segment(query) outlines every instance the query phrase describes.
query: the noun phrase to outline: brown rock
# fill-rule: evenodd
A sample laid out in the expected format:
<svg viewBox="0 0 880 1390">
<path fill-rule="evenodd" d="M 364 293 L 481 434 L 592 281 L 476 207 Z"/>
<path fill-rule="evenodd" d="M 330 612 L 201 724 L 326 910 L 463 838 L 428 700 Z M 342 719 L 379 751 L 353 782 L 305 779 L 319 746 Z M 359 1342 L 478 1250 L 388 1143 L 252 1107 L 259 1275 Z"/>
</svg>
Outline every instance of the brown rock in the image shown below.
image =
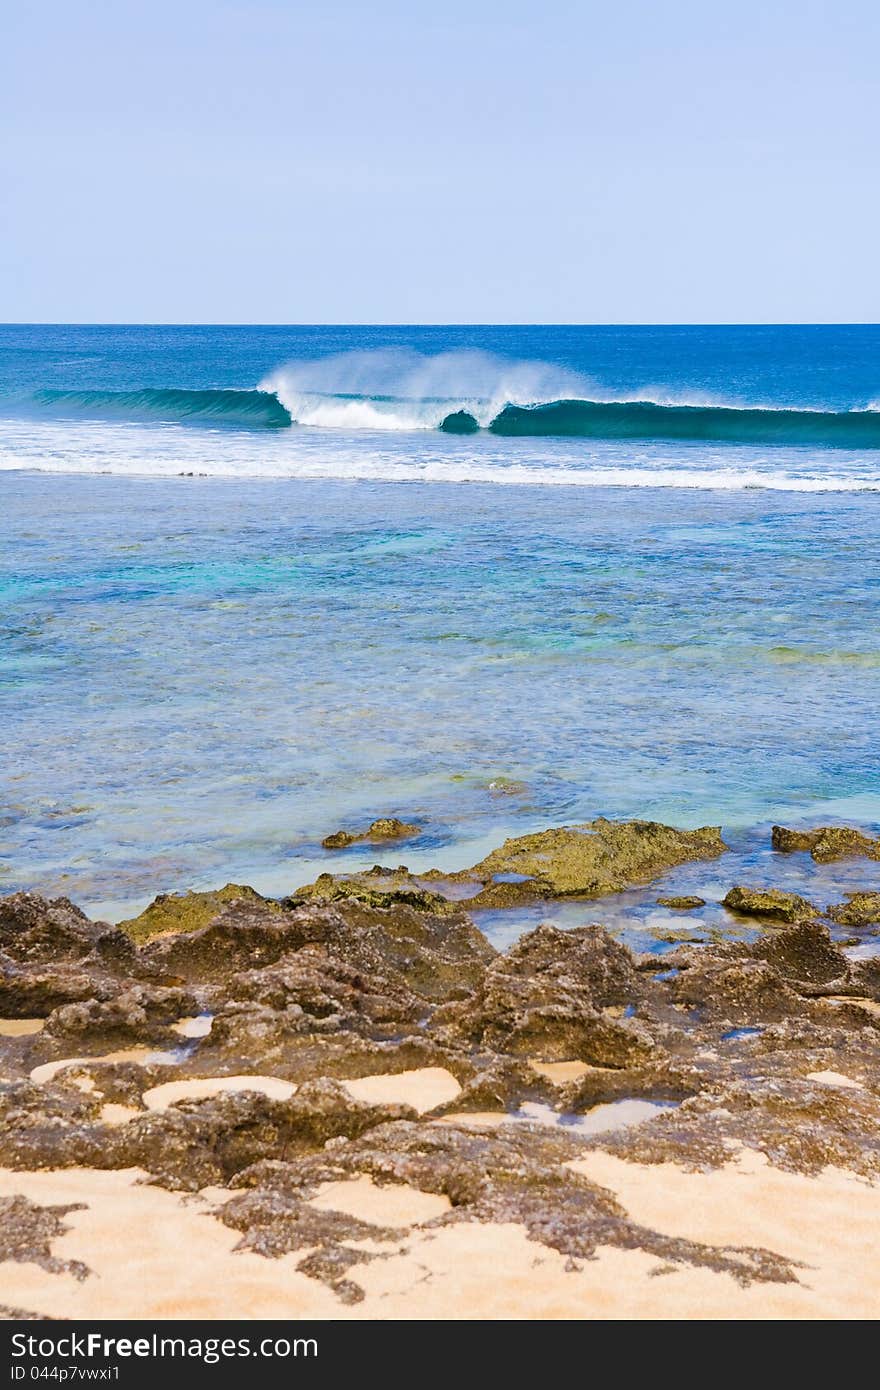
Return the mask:
<svg viewBox="0 0 880 1390">
<path fill-rule="evenodd" d="M 447 1005 L 435 1014 L 435 1024 L 467 1042 L 516 1056 L 544 1060 L 580 1060 L 599 1065 L 627 1066 L 648 1056 L 654 1046 L 652 1037 L 640 1024 L 610 1017 L 601 1010 L 641 992 L 632 954 L 598 927 L 587 927 L 565 932 L 545 924 L 525 936 L 508 954 L 495 959 L 470 997 L 461 1003 Z"/>
<path fill-rule="evenodd" d="M 813 921 L 803 921 L 774 935 L 770 940 L 757 944 L 753 951 L 754 955 L 765 960 L 785 979 L 804 985 L 819 986 L 843 979 L 848 974 L 848 960 L 832 942 L 828 930 L 823 924 Z"/>
</svg>

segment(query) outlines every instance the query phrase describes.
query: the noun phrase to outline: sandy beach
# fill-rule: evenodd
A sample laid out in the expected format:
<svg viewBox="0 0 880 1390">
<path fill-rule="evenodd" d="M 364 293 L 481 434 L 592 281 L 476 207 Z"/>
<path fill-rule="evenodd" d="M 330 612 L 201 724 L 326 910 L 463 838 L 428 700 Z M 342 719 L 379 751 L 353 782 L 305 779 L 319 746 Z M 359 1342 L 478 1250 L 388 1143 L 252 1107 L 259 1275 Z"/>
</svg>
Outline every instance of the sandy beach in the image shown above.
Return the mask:
<svg viewBox="0 0 880 1390">
<path fill-rule="evenodd" d="M 878 1048 L 880 894 L 860 892 L 824 909 L 786 890 L 733 884 L 723 899 L 746 939 L 707 938 L 692 930 L 657 953 L 634 953 L 599 924 L 603 898 L 625 886 L 657 896 L 671 871 L 717 860 L 721 876 L 727 850 L 717 830 L 604 821 L 508 841 L 470 869 L 412 877 L 403 869 L 325 874 L 280 902 L 233 884 L 220 892 L 159 896 L 141 916 L 116 926 L 92 922 L 66 901 L 21 894 L 1 899 L 3 1123 L 0 1137 L 0 1302 L 9 1318 L 853 1319 L 878 1316 L 874 1271 L 880 1242 L 880 1054 Z M 780 871 L 796 855 L 803 875 L 828 856 L 842 874 L 874 861 L 880 842 L 856 828 L 773 831 Z M 488 900 L 501 912 L 580 901 L 587 924 L 562 930 L 545 922 L 499 954 L 474 925 L 468 911 Z"/>
<path fill-rule="evenodd" d="M 597 1154 L 574 1163 L 579 1171 L 616 1194 L 635 1220 L 706 1244 L 763 1246 L 790 1261 L 797 1275 L 789 1284 L 744 1286 L 729 1274 L 668 1264 L 639 1249 L 598 1248 L 595 1256 L 573 1268 L 567 1258 L 532 1241 L 512 1222 L 434 1228 L 429 1223 L 448 1209 L 448 1200 L 402 1185 L 378 1188 L 367 1178 L 328 1184 L 311 1200 L 315 1207 L 402 1229 L 402 1239 L 375 1243 L 378 1258 L 359 1275 L 366 1297 L 355 1305 L 340 1304 L 330 1290 L 297 1271 L 298 1255 L 271 1260 L 236 1250 L 237 1236 L 212 1215 L 230 1194 L 212 1188 L 186 1198 L 143 1183 L 145 1174 L 75 1169 L 43 1173 L 0 1172 L 0 1195 L 23 1194 L 38 1205 L 79 1205 L 64 1219 L 69 1231 L 51 1242 L 56 1260 L 81 1262 L 93 1272 L 84 1280 L 65 1270 L 51 1275 L 35 1264 L 0 1264 L 0 1300 L 54 1318 L 193 1318 L 596 1319 L 873 1319 L 878 1313 L 876 1282 L 880 1244 L 880 1186 L 832 1168 L 812 1179 L 774 1169 L 758 1154 L 747 1150 L 713 1174 L 695 1174 L 674 1165 L 645 1166 Z"/>
</svg>

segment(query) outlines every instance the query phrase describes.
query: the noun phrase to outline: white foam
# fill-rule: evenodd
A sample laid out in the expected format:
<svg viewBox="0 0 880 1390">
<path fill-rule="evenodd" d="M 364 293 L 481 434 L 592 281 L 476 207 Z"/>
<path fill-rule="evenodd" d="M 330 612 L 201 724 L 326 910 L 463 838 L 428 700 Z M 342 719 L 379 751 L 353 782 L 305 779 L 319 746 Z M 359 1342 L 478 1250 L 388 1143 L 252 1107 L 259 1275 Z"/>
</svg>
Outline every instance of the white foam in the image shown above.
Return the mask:
<svg viewBox="0 0 880 1390">
<path fill-rule="evenodd" d="M 510 360 L 479 351 L 455 351 L 428 356 L 404 349 L 344 353 L 312 361 L 294 361 L 274 371 L 262 380 L 259 389 L 274 392 L 296 422 L 322 427 L 399 430 L 436 428 L 449 413 L 465 409 L 482 425 L 488 425 L 506 404 L 532 404 L 573 397 L 594 398 L 595 384 L 577 372 L 548 363 Z"/>
<path fill-rule="evenodd" d="M 104 473 L 134 477 L 170 477 L 190 473 L 221 478 L 283 479 L 492 484 L 500 486 L 666 488 L 734 491 L 752 489 L 791 492 L 851 492 L 880 490 L 880 456 L 876 453 L 783 448 L 763 449 L 704 444 L 650 445 L 621 441 L 506 439 L 487 434 L 465 437 L 424 430 L 404 435 L 395 430 L 326 430 L 303 427 L 261 432 L 195 429 L 186 426 L 114 422 L 0 419 L 0 469 L 82 474 Z"/>
</svg>

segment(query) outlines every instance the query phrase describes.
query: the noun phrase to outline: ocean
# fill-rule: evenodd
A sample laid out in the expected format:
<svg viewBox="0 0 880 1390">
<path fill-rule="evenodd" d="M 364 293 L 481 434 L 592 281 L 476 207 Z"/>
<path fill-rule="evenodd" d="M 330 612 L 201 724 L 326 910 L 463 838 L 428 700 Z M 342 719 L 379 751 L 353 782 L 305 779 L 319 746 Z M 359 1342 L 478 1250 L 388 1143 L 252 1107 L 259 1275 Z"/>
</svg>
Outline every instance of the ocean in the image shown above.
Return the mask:
<svg viewBox="0 0 880 1390">
<path fill-rule="evenodd" d="M 425 825 L 417 846 L 389 851 L 415 868 L 465 866 L 508 835 L 597 816 L 645 816 L 681 825 L 722 824 L 733 841 L 762 843 L 769 823 L 847 820 L 880 827 L 880 764 L 875 729 L 880 693 L 878 513 L 880 509 L 880 327 L 138 327 L 0 325 L 0 714 L 3 729 L 0 888 L 65 893 L 91 911 L 119 915 L 164 890 L 242 882 L 282 894 L 329 867 L 361 868 L 381 856 L 358 847 L 330 863 L 319 842 L 330 831 L 392 814 Z"/>
</svg>

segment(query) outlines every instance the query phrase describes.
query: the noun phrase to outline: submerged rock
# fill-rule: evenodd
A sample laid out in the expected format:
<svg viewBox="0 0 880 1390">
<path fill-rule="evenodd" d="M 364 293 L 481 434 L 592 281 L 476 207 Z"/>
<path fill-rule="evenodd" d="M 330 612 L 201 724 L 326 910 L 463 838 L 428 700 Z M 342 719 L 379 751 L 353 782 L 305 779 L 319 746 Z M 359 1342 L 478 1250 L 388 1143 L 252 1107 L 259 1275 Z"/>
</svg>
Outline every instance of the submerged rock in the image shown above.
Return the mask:
<svg viewBox="0 0 880 1390">
<path fill-rule="evenodd" d="M 874 859 L 880 859 L 880 839 L 875 839 L 852 827 L 830 826 L 807 830 L 793 830 L 777 825 L 772 827 L 771 842 L 774 850 L 785 853 L 798 852 L 809 852 L 817 863 L 826 863 L 850 856 L 864 856 Z"/>
<path fill-rule="evenodd" d="M 696 895 L 661 896 L 655 900 L 658 904 L 672 910 L 681 911 L 691 911 L 706 906 L 706 900 Z"/>
<path fill-rule="evenodd" d="M 806 900 L 798 895 L 774 889 L 754 889 L 742 886 L 735 886 L 726 894 L 721 904 L 731 911 L 741 914 L 789 923 L 817 916 L 819 910 Z"/>
<path fill-rule="evenodd" d="M 413 838 L 423 833 L 420 825 L 404 822 L 397 818 L 379 818 L 374 821 L 363 831 L 353 831 L 339 830 L 325 837 L 321 842 L 323 848 L 330 850 L 344 848 L 356 843 L 365 842 L 385 842 Z"/>
<path fill-rule="evenodd" d="M 591 898 L 618 892 L 630 886 L 648 881 L 667 869 L 689 861 L 715 858 L 727 850 L 717 826 L 688 831 L 646 821 L 614 822 L 601 818 L 583 825 L 549 830 L 512 839 L 460 876 L 488 884 L 502 875 L 522 876 L 527 881 L 515 885 L 520 892 L 539 897 L 568 896 Z"/>
</svg>

